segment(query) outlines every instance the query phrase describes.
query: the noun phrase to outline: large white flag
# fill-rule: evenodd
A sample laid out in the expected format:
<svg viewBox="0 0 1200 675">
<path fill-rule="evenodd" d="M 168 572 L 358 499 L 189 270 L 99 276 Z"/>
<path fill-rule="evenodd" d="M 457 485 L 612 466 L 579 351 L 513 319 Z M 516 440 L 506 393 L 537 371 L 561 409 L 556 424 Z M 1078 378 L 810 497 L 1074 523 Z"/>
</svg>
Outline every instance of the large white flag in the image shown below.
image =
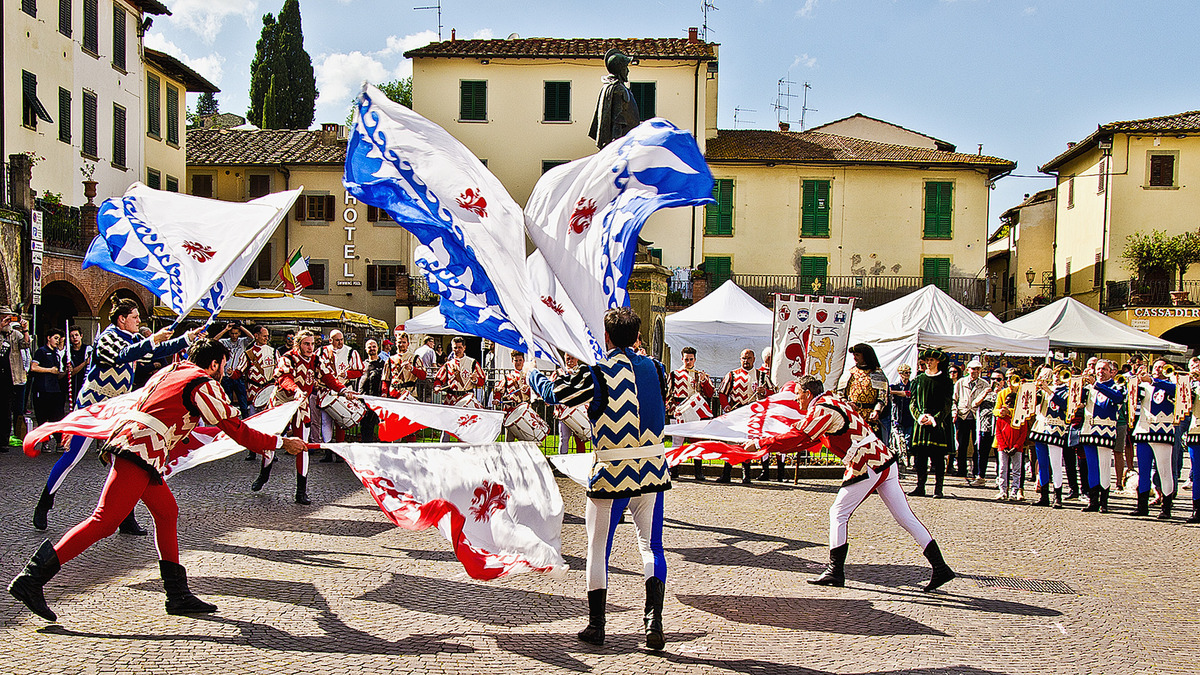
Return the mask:
<svg viewBox="0 0 1200 675">
<path fill-rule="evenodd" d="M 360 400 L 375 412 L 380 419 L 380 437 L 385 440 L 402 438 L 423 428 L 432 428 L 450 433 L 466 443 L 480 444 L 494 442 L 500 433 L 505 413 L 499 410 L 477 409 L 371 396 L 360 396 Z"/>
<path fill-rule="evenodd" d="M 213 315 L 218 314 L 304 188 L 271 194 L 248 202 L 230 202 L 153 189 L 135 182 L 121 198 L 109 198 L 102 203 L 97 214 L 98 235 L 91 243 L 82 267 L 96 266 L 132 280 L 148 289 L 182 318 L 198 306 Z"/>
<path fill-rule="evenodd" d="M 783 384 L 805 375 L 810 375 L 822 380 L 826 391 L 835 391 L 844 370 L 855 298 L 800 295 L 775 295 L 772 347 L 772 377 L 776 383 Z M 816 278 L 813 283 L 818 286 L 824 281 Z"/>
<path fill-rule="evenodd" d="M 562 499 L 549 466 L 534 443 L 521 442 L 478 445 L 402 444 L 326 444 L 345 459 L 386 515 L 397 526 L 415 531 L 435 526 L 451 544 L 458 559 L 472 578 L 486 580 L 521 572 L 563 573 L 567 568 L 561 554 L 561 528 L 564 510 Z"/>
<path fill-rule="evenodd" d="M 195 428 L 188 442 L 195 447 L 188 453 L 167 464 L 162 474 L 164 478 L 168 478 L 188 469 L 236 454 L 246 449 L 226 434 L 213 427 Z M 281 435 L 300 407 L 301 401 L 295 400 L 267 409 L 244 420 L 246 425 L 258 431 L 271 435 Z"/>
<path fill-rule="evenodd" d="M 713 179 L 693 135 L 660 118 L 648 120 L 595 154 L 554 168 L 540 178 L 525 208 L 525 225 L 558 286 L 569 296 L 590 333 L 588 344 L 594 345 L 595 359 L 603 356 L 599 343 L 603 336 L 603 314 L 608 308 L 628 306 L 627 285 L 633 267 L 638 235 L 649 215 L 661 208 L 704 204 L 712 201 Z M 543 332 L 555 332 L 545 323 L 566 321 L 568 313 L 535 314 Z M 538 299 L 549 306 L 565 306 L 561 294 L 547 293 L 548 284 L 541 285 Z M 570 351 L 571 344 L 559 344 Z"/>
</svg>

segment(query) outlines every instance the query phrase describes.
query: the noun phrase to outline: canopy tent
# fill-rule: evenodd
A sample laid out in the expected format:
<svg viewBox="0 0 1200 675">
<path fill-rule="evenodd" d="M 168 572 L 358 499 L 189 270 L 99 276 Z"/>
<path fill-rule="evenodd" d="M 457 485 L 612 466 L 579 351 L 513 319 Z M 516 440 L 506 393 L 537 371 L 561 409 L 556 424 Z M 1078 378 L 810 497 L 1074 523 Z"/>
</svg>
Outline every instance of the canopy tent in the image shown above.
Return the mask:
<svg viewBox="0 0 1200 675">
<path fill-rule="evenodd" d="M 442 335 L 467 336 L 468 334 L 447 328 L 445 324 L 445 319 L 437 306 L 409 319 L 401 325 L 403 331 L 412 335 Z"/>
<path fill-rule="evenodd" d="M 992 312 L 990 311 L 982 317 L 986 320 L 991 323 L 997 325 L 1001 325 L 1003 322 Z M 1035 335 L 1038 333 L 1030 333 Z"/>
<path fill-rule="evenodd" d="M 1066 297 L 1028 314 L 1008 322 L 1004 326 L 1025 332 L 1048 336 L 1052 347 L 1068 349 L 1101 352 L 1146 352 L 1163 353 L 1167 352 L 1184 353 L 1189 350 L 1187 346 L 1164 340 L 1136 329 L 1093 309 L 1070 297 Z"/>
<path fill-rule="evenodd" d="M 749 348 L 755 351 L 757 365 L 761 365 L 757 357 L 771 342 L 773 312 L 754 299 L 729 279 L 717 289 L 693 305 L 666 318 L 665 339 L 671 349 L 676 366 L 680 363 L 678 355 L 683 347 L 692 346 L 697 350 L 697 368 L 714 377 L 722 377 L 738 366 L 741 350 Z"/>
<path fill-rule="evenodd" d="M 311 298 L 268 289 L 243 289 L 235 292 L 218 315 L 220 319 L 265 323 L 299 323 L 316 325 L 331 324 L 346 324 L 365 327 L 372 330 L 387 332 L 390 328 L 386 322 L 352 311 L 321 303 Z M 153 310 L 155 317 L 174 318 L 176 314 L 168 307 L 159 304 Z M 207 312 L 197 309 L 188 314 L 188 318 L 206 320 L 208 316 Z"/>
<path fill-rule="evenodd" d="M 901 362 L 916 366 L 919 347 L 938 347 L 947 351 L 963 353 L 994 353 L 1015 356 L 1043 356 L 1049 352 L 1049 338 L 1041 336 L 1030 335 L 1003 324 L 994 323 L 966 308 L 934 285 L 928 286 L 881 306 L 854 315 L 851 327 L 850 344 L 865 342 L 873 347 L 885 372 L 891 381 L 898 379 L 896 371 Z M 853 367 L 853 361 L 847 359 L 847 369 Z"/>
</svg>

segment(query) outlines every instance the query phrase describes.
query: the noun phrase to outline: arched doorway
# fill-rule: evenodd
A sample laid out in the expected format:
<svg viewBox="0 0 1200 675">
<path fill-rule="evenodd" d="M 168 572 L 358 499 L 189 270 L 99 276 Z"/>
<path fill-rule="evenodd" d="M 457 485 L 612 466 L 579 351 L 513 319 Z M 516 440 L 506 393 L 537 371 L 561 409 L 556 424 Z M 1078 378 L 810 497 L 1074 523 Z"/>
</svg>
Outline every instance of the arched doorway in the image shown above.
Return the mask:
<svg viewBox="0 0 1200 675">
<path fill-rule="evenodd" d="M 37 322 L 35 329 L 39 342 L 51 327 L 62 329 L 65 333 L 67 322 L 74 323 L 77 317 L 89 317 L 90 309 L 87 301 L 81 290 L 68 280 L 57 280 L 45 285 L 42 290 L 42 301 L 38 308 Z"/>
<path fill-rule="evenodd" d="M 1196 321 L 1179 325 L 1164 332 L 1160 337 L 1163 339 L 1186 345 L 1191 348 L 1194 352 L 1200 350 L 1200 321 Z"/>
</svg>

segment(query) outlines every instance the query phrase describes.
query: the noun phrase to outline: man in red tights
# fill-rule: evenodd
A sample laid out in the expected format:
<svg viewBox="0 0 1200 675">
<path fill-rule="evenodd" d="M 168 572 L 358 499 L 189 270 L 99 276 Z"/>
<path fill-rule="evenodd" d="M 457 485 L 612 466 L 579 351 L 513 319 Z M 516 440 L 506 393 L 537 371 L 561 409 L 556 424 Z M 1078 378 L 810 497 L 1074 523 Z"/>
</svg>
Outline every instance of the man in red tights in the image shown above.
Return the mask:
<svg viewBox="0 0 1200 675">
<path fill-rule="evenodd" d="M 136 406 L 100 448 L 101 458 L 112 466 L 94 513 L 65 534 L 56 546 L 45 540 L 23 570 L 9 585 L 9 592 L 40 617 L 52 622 L 58 618 L 46 603 L 42 588 L 65 563 L 83 553 L 94 543 L 112 534 L 140 500 L 152 514 L 168 615 L 213 612 L 217 608 L 190 594 L 184 568 L 180 565 L 177 535 L 178 506 L 161 475 L 165 466 L 190 452 L 184 441 L 201 421 L 221 429 L 238 443 L 258 453 L 281 449 L 293 455 L 307 449 L 304 441 L 261 433 L 245 425 L 220 385 L 229 352 L 220 342 L 199 338 L 191 346 L 187 360 L 168 367 L 153 376 L 142 389 Z"/>
</svg>

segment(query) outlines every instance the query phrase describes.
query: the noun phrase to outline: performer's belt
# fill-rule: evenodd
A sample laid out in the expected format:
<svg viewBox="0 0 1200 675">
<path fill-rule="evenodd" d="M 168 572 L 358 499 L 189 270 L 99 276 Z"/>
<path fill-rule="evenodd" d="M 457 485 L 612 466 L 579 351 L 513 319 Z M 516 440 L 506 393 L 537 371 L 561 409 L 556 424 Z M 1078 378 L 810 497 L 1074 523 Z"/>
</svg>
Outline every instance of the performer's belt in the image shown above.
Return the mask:
<svg viewBox="0 0 1200 675">
<path fill-rule="evenodd" d="M 403 382 L 398 385 L 393 385 L 399 388 L 411 388 L 416 386 L 417 382 L 415 380 L 410 382 Z"/>
<path fill-rule="evenodd" d="M 469 394 L 473 394 L 473 390 L 454 390 L 450 389 L 452 390 L 448 390 L 448 393 L 453 396 L 461 396 Z"/>
<path fill-rule="evenodd" d="M 637 459 L 656 457 L 664 454 L 665 450 L 665 445 L 660 443 L 655 445 L 630 448 L 621 448 L 601 450 L 595 450 L 595 460 L 599 462 L 613 462 L 622 460 Z"/>
<path fill-rule="evenodd" d="M 169 433 L 168 428 L 163 422 L 152 416 L 143 412 L 135 410 L 125 412 L 124 417 L 126 422 L 137 422 L 152 430 L 164 438 L 169 438 Z M 126 424 L 121 424 L 114 432 L 113 436 L 124 428 Z"/>
</svg>

